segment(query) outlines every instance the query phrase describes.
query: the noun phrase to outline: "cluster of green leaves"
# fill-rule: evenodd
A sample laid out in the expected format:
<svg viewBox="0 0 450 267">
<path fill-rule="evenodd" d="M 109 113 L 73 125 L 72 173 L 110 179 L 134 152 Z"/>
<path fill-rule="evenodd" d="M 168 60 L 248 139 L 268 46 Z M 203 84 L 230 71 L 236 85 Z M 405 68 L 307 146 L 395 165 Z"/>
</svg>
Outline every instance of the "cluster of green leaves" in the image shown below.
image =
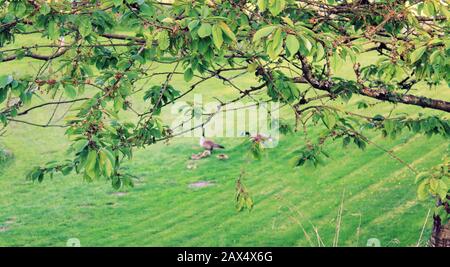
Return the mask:
<svg viewBox="0 0 450 267">
<path fill-rule="evenodd" d="M 96 47 L 93 52 L 92 61 L 93 65 L 95 65 L 97 69 L 101 70 L 110 68 L 114 68 L 118 63 L 120 59 L 113 51 L 104 47 Z"/>
<path fill-rule="evenodd" d="M 361 71 L 362 77 L 366 80 L 369 87 L 381 87 L 391 91 L 395 89 L 397 84 L 403 80 L 405 76 L 405 70 L 400 65 L 394 64 L 387 59 L 381 59 L 379 65 L 371 64 L 362 68 Z"/>
<path fill-rule="evenodd" d="M 438 38 L 426 37 L 422 40 L 417 42 L 415 50 L 410 53 L 409 59 L 415 71 L 415 77 L 419 80 L 426 80 L 431 85 L 436 85 L 445 80 L 450 86 L 450 79 L 448 74 L 450 67 L 450 62 L 447 60 L 450 55 L 450 38 L 446 37 Z"/>
<path fill-rule="evenodd" d="M 258 160 L 262 159 L 264 155 L 267 151 L 266 151 L 264 146 L 262 142 L 256 141 L 254 141 L 249 138 L 245 142 L 247 149 L 252 157 Z"/>
<path fill-rule="evenodd" d="M 19 99 L 23 104 L 29 104 L 33 95 L 32 91 L 29 88 L 29 82 L 25 80 L 16 80 L 13 76 L 9 75 L 4 75 L 0 77 L 0 104 L 4 102 L 8 99 L 16 99 L 15 103 L 7 104 L 7 109 L 3 112 L 0 113 L 0 120 L 5 126 L 8 122 L 7 117 L 13 117 L 17 115 L 19 107 L 16 104 Z"/>
<path fill-rule="evenodd" d="M 69 11 L 71 6 L 57 5 L 53 6 L 46 3 L 42 3 L 36 19 L 36 27 L 40 27 L 46 30 L 43 34 L 52 40 L 56 40 L 62 36 L 65 36 L 75 31 L 78 35 L 88 41 L 94 41 L 96 37 L 96 34 L 102 34 L 112 29 L 114 25 L 111 14 L 102 10 L 96 10 L 91 13 L 93 14 L 74 14 L 71 12 L 63 12 L 66 7 Z"/>
<path fill-rule="evenodd" d="M 72 125 L 66 132 L 74 142 L 69 148 L 68 153 L 75 155 L 73 159 L 62 161 L 53 161 L 49 162 L 43 166 L 36 167 L 30 171 L 27 177 L 33 181 L 42 182 L 47 174 L 51 179 L 56 172 L 67 175 L 74 171 L 78 174 L 83 174 L 84 180 L 88 182 L 102 178 L 110 181 L 114 189 L 118 189 L 124 186 L 133 186 L 133 180 L 131 175 L 120 171 L 121 158 L 127 157 L 131 160 L 132 154 L 131 145 L 129 139 L 132 137 L 129 130 L 136 126 L 129 123 L 122 125 L 115 121 L 111 121 L 110 125 L 105 126 L 101 126 L 101 124 L 95 124 L 95 115 L 91 115 L 89 121 L 79 119 L 75 117 L 69 119 Z M 86 128 L 78 127 L 76 124 L 83 124 Z M 97 131 L 94 136 L 93 131 Z M 104 128 L 108 130 L 101 130 Z M 85 135 L 89 133 L 92 135 Z"/>
<path fill-rule="evenodd" d="M 321 43 L 317 43 L 311 36 L 312 32 L 300 23 L 295 24 L 289 17 L 283 17 L 282 20 L 285 24 L 273 24 L 264 26 L 255 32 L 252 40 L 255 47 L 262 46 L 266 49 L 264 51 L 271 60 L 276 60 L 281 54 L 285 54 L 288 57 L 294 57 L 299 52 L 303 55 L 307 55 L 311 54 L 319 57 L 323 57 L 324 53 L 323 47 Z"/>
<path fill-rule="evenodd" d="M 249 23 L 246 17 L 232 9 L 231 3 L 226 2 L 222 4 L 221 9 L 212 9 L 202 1 L 198 3 L 193 3 L 189 1 L 176 1 L 173 5 L 173 9 L 167 12 L 161 22 L 168 27 L 156 29 L 154 33 L 142 32 L 148 43 L 156 42 L 158 50 L 156 51 L 156 55 L 161 55 L 165 53 L 176 55 L 181 52 L 190 51 L 183 61 L 185 69 L 185 80 L 189 81 L 193 78 L 195 71 L 202 73 L 216 64 L 221 63 L 230 63 L 225 57 L 226 47 L 234 46 L 237 40 L 233 27 L 236 27 L 236 22 L 240 22 L 242 27 Z M 132 1 L 140 6 L 139 11 L 143 16 L 148 15 L 148 3 L 140 3 L 143 1 Z M 233 14 L 237 21 L 230 20 L 227 16 L 233 16 L 229 13 L 235 13 Z M 185 14 L 182 19 L 173 19 L 180 14 Z M 153 16 L 152 21 L 161 19 Z M 183 30 L 171 30 L 168 28 L 177 29 Z"/>
<path fill-rule="evenodd" d="M 426 116 L 422 115 L 417 118 L 409 118 L 405 116 L 401 116 L 396 118 L 386 118 L 381 115 L 376 115 L 368 122 L 363 126 L 370 129 L 376 128 L 381 129 L 383 136 L 390 137 L 394 139 L 402 133 L 400 132 L 407 130 L 416 134 L 423 134 L 430 137 L 434 135 L 439 135 L 449 139 L 450 135 L 450 123 L 447 119 L 436 116 Z"/>
<path fill-rule="evenodd" d="M 333 81 L 333 87 L 331 88 L 331 92 L 335 97 L 339 96 L 344 102 L 348 102 L 352 97 L 355 94 L 360 90 L 361 86 L 357 82 L 349 80 L 342 79 L 342 78 L 337 77 L 332 79 Z"/>
<path fill-rule="evenodd" d="M 422 133 L 428 136 L 437 135 L 441 135 L 447 138 L 450 137 L 450 121 L 442 119 L 436 116 L 427 117 L 418 119 L 392 120 L 386 120 L 384 123 L 384 127 L 383 134 L 386 136 L 390 136 L 394 137 L 400 133 L 402 129 L 408 129 L 415 133 Z"/>
<path fill-rule="evenodd" d="M 364 136 L 359 133 L 356 128 L 361 126 L 360 122 L 351 117 L 347 116 L 348 117 L 341 116 L 336 112 L 325 109 L 320 114 L 321 119 L 324 125 L 329 129 L 323 133 L 324 137 L 321 137 L 322 140 L 331 137 L 336 140 L 337 139 L 342 139 L 343 145 L 344 148 L 352 143 L 356 145 L 359 149 L 364 150 L 367 145 L 367 141 Z M 320 142 L 323 144 L 324 142 Z"/>
<path fill-rule="evenodd" d="M 279 133 L 283 135 L 286 135 L 294 133 L 294 130 L 291 124 L 288 122 L 284 120 L 280 119 L 279 121 L 278 119 L 276 125 L 273 124 L 275 124 L 274 121 L 271 121 L 271 127 L 278 127 L 275 129 L 278 129 Z M 270 128 L 273 129 L 275 128 Z"/>
<path fill-rule="evenodd" d="M 6 25 L 4 26 L 0 27 L 0 47 L 2 47 L 7 44 L 9 43 L 13 43 L 14 41 L 14 31 L 18 28 L 12 27 L 8 27 L 7 25 L 11 25 L 15 23 L 15 19 L 14 15 L 10 13 L 10 14 L 5 15 L 4 17 L 0 17 L 0 25 Z M 2 54 L 0 52 L 0 59 L 2 58 Z"/>
<path fill-rule="evenodd" d="M 292 103 L 296 100 L 298 100 L 301 92 L 295 83 L 281 71 L 276 71 L 269 74 L 262 76 L 262 80 L 263 79 L 267 85 L 267 93 L 269 97 L 271 97 L 272 101 L 284 103 Z"/>
<path fill-rule="evenodd" d="M 317 108 L 312 111 L 312 123 L 317 126 L 320 121 L 326 128 L 319 134 L 317 142 L 308 144 L 301 149 L 295 152 L 298 156 L 296 158 L 295 166 L 301 166 L 309 163 L 315 167 L 324 162 L 324 156 L 328 158 L 329 156 L 324 149 L 325 143 L 327 139 L 331 139 L 335 140 L 342 139 L 343 146 L 344 148 L 352 143 L 362 150 L 366 148 L 367 144 L 367 140 L 363 135 L 358 132 L 358 130 L 362 125 L 360 121 L 350 116 L 341 116 L 336 110 L 328 108 Z"/>
<path fill-rule="evenodd" d="M 246 209 L 250 211 L 253 208 L 254 204 L 253 200 L 249 192 L 246 187 L 243 183 L 244 172 L 242 172 L 236 182 L 236 192 L 235 197 L 236 203 L 236 207 L 238 211 L 242 211 L 242 210 Z"/>
<path fill-rule="evenodd" d="M 190 81 L 192 78 L 195 70 L 196 71 L 203 73 L 216 62 L 226 62 L 224 52 L 221 48 L 226 45 L 228 46 L 233 45 L 236 41 L 236 36 L 227 23 L 228 19 L 224 17 L 214 16 L 209 9 L 210 8 L 204 7 L 197 16 L 186 21 L 188 30 L 189 45 L 192 52 L 190 56 L 184 62 L 184 66 L 186 67 L 185 76 L 185 81 Z"/>
<path fill-rule="evenodd" d="M 286 0 L 258 0 L 257 3 L 257 5 L 259 9 L 261 12 L 265 12 L 267 10 L 274 16 L 276 16 L 282 12 L 285 9 L 286 5 Z"/>
<path fill-rule="evenodd" d="M 342 138 L 343 146 L 343 147 L 347 147 L 348 145 L 352 143 L 356 145 L 359 149 L 363 150 L 365 149 L 367 145 L 367 141 L 361 136 L 347 131 L 341 131 L 343 132 L 335 137 L 340 138 Z"/>
<path fill-rule="evenodd" d="M 166 126 L 163 125 L 161 120 L 155 117 L 146 121 L 139 129 L 135 131 L 135 146 L 140 146 L 142 147 L 156 143 L 156 140 L 164 137 L 169 135 L 169 131 L 168 131 Z"/>
<path fill-rule="evenodd" d="M 308 145 L 303 148 L 295 152 L 298 156 L 295 162 L 295 166 L 298 167 L 302 166 L 308 163 L 312 164 L 315 168 L 316 167 L 320 164 L 324 164 L 324 160 L 323 157 L 329 158 L 329 154 L 325 151 L 324 151 L 322 146 L 320 145 Z"/>
<path fill-rule="evenodd" d="M 439 135 L 445 138 L 449 137 L 450 122 L 437 116 L 429 116 L 425 117 L 422 115 L 418 118 L 396 117 L 398 118 L 386 118 L 381 115 L 377 115 L 372 118 L 366 117 L 361 120 L 348 115 L 343 116 L 335 108 L 313 108 L 312 121 L 316 126 L 319 121 L 327 128 L 319 135 L 317 143 L 309 144 L 296 152 L 297 156 L 295 166 L 301 166 L 307 163 L 316 166 L 323 163 L 323 156 L 328 157 L 328 153 L 324 152 L 325 140 L 332 138 L 334 140 L 342 139 L 343 146 L 344 148 L 352 143 L 362 150 L 366 148 L 368 141 L 359 131 L 363 129 L 381 129 L 383 136 L 394 138 L 399 135 L 401 131 L 408 130 L 414 133 L 420 133 L 428 136 Z M 434 171 L 436 168 L 422 175 L 420 179 Z M 420 189 L 424 191 L 424 184 Z"/>
<path fill-rule="evenodd" d="M 441 218 L 441 222 L 446 223 L 449 218 L 450 208 L 449 209 L 450 199 L 450 163 L 449 156 L 445 155 L 442 163 L 429 170 L 418 174 L 416 178 L 416 184 L 418 184 L 417 194 L 419 199 L 423 200 L 432 198 L 438 205 L 435 207 L 434 214 L 439 216 Z"/>
<path fill-rule="evenodd" d="M 150 101 L 136 124 L 120 121 L 119 114 L 133 109 L 131 103 L 136 81 L 150 76 L 149 62 L 167 63 L 180 62 L 184 69 L 184 80 L 188 83 L 196 78 L 221 77 L 223 69 L 238 67 L 254 73 L 265 86 L 270 100 L 292 105 L 303 105 L 306 93 L 300 90 L 293 81 L 305 81 L 301 75 L 304 60 L 310 63 L 311 70 L 318 83 L 332 84 L 332 88 L 327 89 L 332 101 L 339 97 L 345 102 L 360 91 L 363 86 L 382 88 L 392 92 L 402 90 L 401 81 L 425 81 L 432 85 L 448 79 L 450 42 L 445 31 L 448 27 L 448 5 L 437 0 L 420 1 L 412 6 L 404 1 L 374 1 L 367 10 L 351 6 L 347 1 L 328 0 L 324 3 L 315 1 L 269 0 L 234 1 L 206 0 L 176 0 L 167 5 L 151 0 L 117 0 L 72 2 L 67 0 L 54 1 L 0 0 L 0 47 L 13 43 L 16 35 L 27 32 L 34 32 L 56 44 L 63 42 L 68 51 L 64 55 L 49 63 L 57 71 L 41 72 L 37 80 L 13 78 L 9 75 L 0 77 L 0 103 L 16 95 L 24 106 L 29 102 L 36 84 L 40 92 L 56 97 L 60 91 L 69 99 L 85 96 L 85 89 L 90 88 L 88 99 L 75 109 L 76 114 L 67 118 L 69 127 L 66 133 L 76 146 L 71 151 L 75 158 L 68 163 L 72 169 L 84 174 L 86 180 L 91 180 L 96 176 L 110 179 L 114 185 L 127 184 L 119 170 L 122 159 L 131 157 L 133 147 L 150 145 L 169 136 L 167 128 L 157 116 L 161 114 L 163 106 L 173 103 L 180 95 L 181 88 L 176 89 L 169 83 L 153 86 L 145 92 L 144 101 Z M 316 145 L 307 146 L 301 150 L 297 166 L 310 161 L 315 165 L 321 162 L 324 140 L 328 138 L 342 138 L 344 145 L 353 143 L 364 150 L 367 141 L 357 132 L 361 127 L 382 129 L 384 135 L 394 137 L 404 128 L 429 135 L 438 134 L 448 137 L 449 125 L 446 120 L 435 117 L 415 119 L 374 117 L 361 119 L 367 124 L 361 124 L 349 113 L 323 107 L 311 109 L 313 124 L 322 123 L 326 128 Z M 376 45 L 380 59 L 361 69 L 361 78 L 355 81 L 333 76 L 346 62 L 357 63 L 357 56 Z M 35 47 L 18 47 L 1 52 L 0 60 L 5 56 L 14 56 L 18 59 L 32 55 Z M 64 169 L 59 165 L 51 163 L 34 171 L 33 179 L 42 180 L 45 174 Z M 4 110 L 0 118 L 4 123 L 17 113 L 17 107 Z M 255 156 L 261 155 L 263 145 L 252 143 L 250 149 Z M 286 124 L 279 130 L 289 132 L 291 128 Z M 419 21 L 419 15 L 431 20 Z M 369 106 L 361 101 L 360 108 Z M 201 114 L 190 108 L 191 113 Z"/>
<path fill-rule="evenodd" d="M 439 85 L 441 81 L 445 81 L 450 84 L 448 72 L 450 65 L 447 59 L 450 55 L 450 39 L 447 37 L 436 38 L 428 37 L 425 35 L 422 40 L 418 41 L 415 49 L 409 51 L 404 48 L 399 48 L 400 52 L 408 55 L 408 59 L 396 61 L 394 65 L 390 58 L 380 58 L 376 64 L 370 64 L 362 69 L 362 74 L 365 79 L 372 82 L 370 85 L 376 85 L 381 82 L 388 85 L 387 88 L 394 89 L 396 84 L 408 77 L 408 73 L 414 73 L 416 81 L 424 80 L 430 85 Z"/>
<path fill-rule="evenodd" d="M 153 104 L 155 108 L 154 110 L 154 114 L 158 115 L 161 111 L 161 107 L 168 104 L 168 103 L 172 103 L 177 96 L 179 96 L 180 92 L 173 87 L 173 86 L 169 84 L 165 84 L 163 85 L 157 85 L 153 86 L 147 91 L 146 92 L 144 96 L 144 100 L 150 100 L 152 104 Z"/>
</svg>

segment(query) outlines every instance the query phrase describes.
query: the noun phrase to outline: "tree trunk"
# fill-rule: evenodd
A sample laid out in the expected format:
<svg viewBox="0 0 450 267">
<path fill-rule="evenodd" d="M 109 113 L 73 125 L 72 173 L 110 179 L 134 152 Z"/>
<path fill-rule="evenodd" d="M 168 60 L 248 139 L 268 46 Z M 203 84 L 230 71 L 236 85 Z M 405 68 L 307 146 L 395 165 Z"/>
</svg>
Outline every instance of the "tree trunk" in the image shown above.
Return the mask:
<svg viewBox="0 0 450 267">
<path fill-rule="evenodd" d="M 450 247 L 450 220 L 444 225 L 441 224 L 441 220 L 439 216 L 435 215 L 433 216 L 434 220 L 433 229 L 429 244 L 429 246 L 434 247 Z"/>
</svg>

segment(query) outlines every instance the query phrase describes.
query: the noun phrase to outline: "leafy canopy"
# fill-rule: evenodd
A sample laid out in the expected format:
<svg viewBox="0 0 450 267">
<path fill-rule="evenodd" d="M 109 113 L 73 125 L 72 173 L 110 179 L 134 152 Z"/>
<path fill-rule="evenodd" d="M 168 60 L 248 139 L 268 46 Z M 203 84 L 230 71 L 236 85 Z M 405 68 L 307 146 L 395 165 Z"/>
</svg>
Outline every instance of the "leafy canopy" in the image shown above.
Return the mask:
<svg viewBox="0 0 450 267">
<path fill-rule="evenodd" d="M 371 141 L 361 134 L 361 129 L 379 130 L 386 136 L 394 137 L 404 130 L 431 135 L 437 134 L 449 138 L 450 126 L 445 116 L 450 110 L 450 103 L 442 99 L 433 99 L 411 93 L 419 83 L 433 87 L 450 82 L 449 2 L 436 0 L 414 1 L 392 0 L 270 0 L 230 1 L 152 0 L 62 1 L 0 0 L 0 66 L 6 70 L 13 61 L 28 59 L 42 66 L 34 73 L 11 73 L 0 77 L 0 120 L 6 127 L 11 121 L 27 123 L 39 127 L 64 127 L 72 143 L 70 150 L 72 157 L 65 161 L 54 161 L 33 169 L 28 178 L 39 181 L 56 172 L 67 174 L 74 171 L 82 174 L 87 181 L 102 177 L 109 179 L 115 188 L 132 184 L 131 176 L 123 172 L 120 167 L 123 160 L 132 157 L 133 149 L 169 139 L 177 135 L 160 119 L 167 106 L 195 91 L 198 85 L 211 79 L 217 79 L 236 89 L 236 99 L 221 102 L 222 107 L 241 99 L 257 99 L 279 102 L 295 114 L 295 126 L 304 129 L 323 125 L 325 130 L 317 140 L 307 140 L 304 148 L 299 149 L 296 164 L 300 166 L 308 162 L 318 165 L 325 154 L 323 146 L 327 139 L 342 140 L 344 147 L 352 143 L 363 149 Z M 412 105 L 438 111 L 432 116 L 409 114 L 402 116 L 362 115 L 336 107 L 335 102 L 347 103 L 355 95 L 363 96 L 358 104 L 360 110 L 375 105 L 367 101 Z M 20 117 L 44 107 L 71 103 L 77 103 L 76 112 L 67 114 L 65 125 L 41 124 L 20 120 Z M 133 109 L 134 95 L 142 89 L 135 84 L 159 76 L 165 77 L 164 83 L 144 88 L 145 110 Z M 443 198 L 449 187 L 448 180 L 431 180 L 421 183 L 420 195 L 429 190 Z M 234 79 L 236 73 L 256 75 L 256 83 L 249 88 L 243 88 Z M 40 42 L 22 47 L 15 46 L 15 41 L 30 34 L 38 35 Z M 353 65 L 354 77 L 349 79 L 335 74 L 345 63 Z M 239 182 L 237 199 L 243 203 L 252 203 L 245 198 L 247 194 Z M 180 76 L 186 83 L 186 88 L 175 88 L 171 83 L 175 76 Z M 372 62 L 359 62 L 359 55 L 372 53 L 377 58 Z M 32 107 L 31 100 L 43 94 L 47 102 Z M 160 72 L 153 64 L 168 64 L 174 71 Z M 257 157 L 261 152 L 261 144 L 251 144 L 250 148 Z M 279 130 L 284 133 L 291 132 L 293 127 L 283 122 Z M 203 127 L 214 114 L 201 114 L 204 123 L 194 127 Z M 135 120 L 123 120 L 118 116 L 124 113 L 130 114 Z M 221 89 L 217 88 L 216 96 L 220 97 Z"/>
</svg>

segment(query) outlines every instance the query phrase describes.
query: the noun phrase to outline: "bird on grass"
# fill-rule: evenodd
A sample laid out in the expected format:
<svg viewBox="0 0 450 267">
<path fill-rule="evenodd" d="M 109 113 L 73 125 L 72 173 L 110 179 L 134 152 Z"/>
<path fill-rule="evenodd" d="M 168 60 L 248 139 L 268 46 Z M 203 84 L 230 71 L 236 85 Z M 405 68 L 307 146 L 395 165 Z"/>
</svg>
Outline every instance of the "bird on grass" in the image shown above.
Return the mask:
<svg viewBox="0 0 450 267">
<path fill-rule="evenodd" d="M 211 140 L 206 139 L 204 136 L 202 136 L 199 143 L 201 147 L 205 148 L 204 149 L 212 152 L 215 149 L 224 149 L 225 147 L 221 145 L 216 143 Z"/>
<path fill-rule="evenodd" d="M 225 147 L 212 141 L 205 138 L 205 131 L 206 130 L 202 129 L 202 135 L 199 142 L 200 146 L 207 150 L 211 152 L 215 149 L 224 149 Z"/>
</svg>

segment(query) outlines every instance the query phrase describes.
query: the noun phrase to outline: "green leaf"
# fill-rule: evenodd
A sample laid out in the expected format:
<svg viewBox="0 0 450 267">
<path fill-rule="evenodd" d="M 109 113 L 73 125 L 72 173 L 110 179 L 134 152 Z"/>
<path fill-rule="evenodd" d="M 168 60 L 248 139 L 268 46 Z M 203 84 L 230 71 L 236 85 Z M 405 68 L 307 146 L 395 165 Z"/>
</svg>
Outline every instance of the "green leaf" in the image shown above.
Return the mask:
<svg viewBox="0 0 450 267">
<path fill-rule="evenodd" d="M 438 183 L 436 190 L 437 195 L 441 198 L 439 199 L 445 200 L 449 190 L 449 189 L 448 185 L 442 180 L 440 179 L 439 178 Z"/>
<path fill-rule="evenodd" d="M 392 133 L 395 128 L 395 122 L 391 120 L 385 120 L 384 125 L 384 127 L 388 135 Z"/>
<path fill-rule="evenodd" d="M 272 60 L 276 60 L 281 52 L 282 52 L 283 47 L 278 43 L 273 40 L 271 40 L 267 48 L 267 53 Z"/>
<path fill-rule="evenodd" d="M 95 150 L 90 150 L 89 152 L 86 160 L 85 171 L 88 176 L 93 179 L 94 178 L 98 175 L 96 173 L 97 155 L 97 151 Z"/>
<path fill-rule="evenodd" d="M 55 40 L 59 38 L 59 34 L 57 26 L 57 24 L 54 20 L 50 20 L 48 24 L 48 35 L 50 39 Z"/>
<path fill-rule="evenodd" d="M 21 17 L 25 15 L 27 11 L 27 7 L 25 3 L 26 2 L 18 1 L 11 1 L 12 9 L 14 15 L 18 17 Z M 3 6 L 5 4 L 2 2 L 0 2 Z"/>
<path fill-rule="evenodd" d="M 325 55 L 325 50 L 321 43 L 319 42 L 318 41 L 315 47 L 316 48 L 315 51 L 315 57 L 316 61 L 319 61 L 323 59 Z"/>
<path fill-rule="evenodd" d="M 312 48 L 312 44 L 311 43 L 305 36 L 301 35 L 300 36 L 301 44 L 304 49 L 309 53 L 310 52 Z"/>
<path fill-rule="evenodd" d="M 273 48 L 276 49 L 280 48 L 282 45 L 282 32 L 281 28 L 278 28 L 273 35 L 272 39 L 273 43 Z"/>
<path fill-rule="evenodd" d="M 111 162 L 114 168 L 115 165 L 115 160 L 116 160 L 113 152 L 108 148 L 104 148 L 102 149 L 107 156 L 110 162 Z"/>
<path fill-rule="evenodd" d="M 125 70 L 131 66 L 131 63 L 129 59 L 124 59 L 120 61 L 116 64 L 117 69 L 121 70 Z"/>
<path fill-rule="evenodd" d="M 282 20 L 287 24 L 292 27 L 293 27 L 295 26 L 293 21 L 288 17 L 282 17 Z"/>
<path fill-rule="evenodd" d="M 443 58 L 441 55 L 441 51 L 439 50 L 435 50 L 432 54 L 431 52 L 430 58 L 429 56 L 430 62 L 433 64 L 437 64 L 438 66 L 441 62 L 441 59 L 446 57 L 444 56 Z"/>
<path fill-rule="evenodd" d="M 430 185 L 430 189 L 435 192 L 436 192 L 439 184 L 439 180 L 435 179 L 436 178 L 431 178 L 429 181 Z"/>
<path fill-rule="evenodd" d="M 427 16 L 434 16 L 436 15 L 436 11 L 434 5 L 435 4 L 431 1 L 426 1 L 424 4 L 424 10 Z"/>
<path fill-rule="evenodd" d="M 144 17 L 151 18 L 155 13 L 155 8 L 151 5 L 145 4 L 141 4 L 139 8 L 141 13 Z"/>
<path fill-rule="evenodd" d="M 277 16 L 279 14 L 284 10 L 285 6 L 285 0 L 270 0 L 269 3 L 269 10 L 273 16 Z"/>
<path fill-rule="evenodd" d="M 10 75 L 2 75 L 4 76 L 0 76 L 0 88 L 4 88 L 8 85 L 14 80 L 12 76 Z"/>
<path fill-rule="evenodd" d="M 365 109 L 369 107 L 369 105 L 365 102 L 361 100 L 361 102 L 360 100 L 357 104 L 357 108 L 360 109 Z"/>
<path fill-rule="evenodd" d="M 286 47 L 288 50 L 291 56 L 295 55 L 298 51 L 300 46 L 298 40 L 296 36 L 292 35 L 288 35 L 286 38 Z"/>
<path fill-rule="evenodd" d="M 3 103 L 6 99 L 8 95 L 8 90 L 2 89 L 0 87 L 0 103 Z M 2 123 L 5 124 L 6 124 L 6 119 L 3 114 L 2 116 L 1 114 L 0 118 Z"/>
<path fill-rule="evenodd" d="M 199 25 L 200 21 L 198 20 L 194 20 L 190 22 L 189 21 L 188 27 L 190 31 L 192 31 Z"/>
<path fill-rule="evenodd" d="M 276 26 L 271 25 L 264 27 L 260 29 L 254 34 L 253 38 L 253 42 L 256 42 L 265 37 L 266 37 L 272 33 L 277 27 L 277 26 Z"/>
<path fill-rule="evenodd" d="M 117 112 L 121 110 L 122 108 L 123 110 L 124 100 L 121 96 L 119 96 L 114 99 L 114 110 Z"/>
<path fill-rule="evenodd" d="M 159 32 L 158 37 L 158 47 L 163 51 L 170 47 L 170 41 L 169 34 L 167 30 L 162 30 L 164 31 Z"/>
<path fill-rule="evenodd" d="M 65 166 L 67 167 L 63 167 L 61 170 L 61 173 L 65 176 L 69 174 L 73 169 L 73 167 L 71 166 Z"/>
<path fill-rule="evenodd" d="M 212 32 L 212 28 L 210 24 L 208 23 L 202 23 L 202 24 L 198 30 L 198 34 L 200 38 L 204 38 L 210 36 Z"/>
<path fill-rule="evenodd" d="M 428 181 L 424 181 L 418 186 L 417 193 L 419 200 L 423 200 L 427 198 L 429 196 L 428 189 Z"/>
<path fill-rule="evenodd" d="M 336 118 L 335 114 L 327 110 L 324 110 L 322 114 L 323 114 L 323 121 L 326 126 L 330 129 L 332 129 L 336 124 Z"/>
<path fill-rule="evenodd" d="M 99 151 L 99 160 L 101 168 L 102 168 L 105 175 L 105 176 L 110 177 L 113 173 L 113 163 L 110 158 L 107 154 L 108 153 L 107 150 L 103 149 Z"/>
<path fill-rule="evenodd" d="M 82 139 L 77 141 L 71 145 L 71 148 L 75 154 L 77 154 L 79 153 L 88 145 L 89 141 L 85 139 Z"/>
<path fill-rule="evenodd" d="M 88 17 L 81 17 L 80 21 L 79 22 L 78 29 L 82 37 L 85 37 L 92 33 L 92 28 L 91 19 Z"/>
<path fill-rule="evenodd" d="M 335 71 L 339 70 L 343 63 L 337 52 L 334 52 L 330 58 L 330 61 L 332 69 Z"/>
<path fill-rule="evenodd" d="M 422 172 L 418 174 L 417 173 L 415 180 L 415 184 L 416 184 L 422 181 L 427 178 L 428 178 L 429 174 L 426 172 Z"/>
<path fill-rule="evenodd" d="M 257 3 L 258 9 L 262 12 L 264 12 L 266 10 L 267 6 L 267 0 L 258 0 Z"/>
<path fill-rule="evenodd" d="M 74 86 L 70 84 L 66 84 L 64 88 L 65 92 L 68 97 L 73 99 L 74 98 L 77 96 L 77 92 Z"/>
<path fill-rule="evenodd" d="M 212 31 L 213 41 L 215 45 L 218 49 L 220 49 L 223 43 L 223 40 L 222 31 L 220 27 L 221 26 L 215 25 L 212 27 Z"/>
<path fill-rule="evenodd" d="M 278 29 L 276 29 L 270 41 L 269 40 L 269 44 L 267 47 L 267 53 L 272 60 L 276 60 L 280 54 L 283 50 L 282 41 L 282 31 L 279 27 Z"/>
<path fill-rule="evenodd" d="M 187 82 L 191 81 L 194 75 L 194 73 L 192 69 L 193 68 L 187 68 L 184 73 L 184 80 Z"/>
<path fill-rule="evenodd" d="M 255 72 L 258 66 L 258 63 L 256 62 L 252 62 L 254 63 L 248 64 L 247 69 L 248 72 Z"/>
<path fill-rule="evenodd" d="M 17 52 L 16 50 L 15 56 L 16 54 L 16 59 L 17 59 L 19 60 L 24 58 L 26 54 L 25 55 L 25 50 L 18 50 Z"/>
<path fill-rule="evenodd" d="M 227 37 L 233 41 L 236 41 L 236 37 L 232 30 L 231 30 L 227 24 L 222 21 L 220 21 L 218 25 L 219 25 L 222 31 Z"/>
<path fill-rule="evenodd" d="M 423 55 L 427 48 L 426 46 L 422 46 L 413 51 L 410 55 L 410 59 L 412 64 L 418 61 Z"/>
</svg>

